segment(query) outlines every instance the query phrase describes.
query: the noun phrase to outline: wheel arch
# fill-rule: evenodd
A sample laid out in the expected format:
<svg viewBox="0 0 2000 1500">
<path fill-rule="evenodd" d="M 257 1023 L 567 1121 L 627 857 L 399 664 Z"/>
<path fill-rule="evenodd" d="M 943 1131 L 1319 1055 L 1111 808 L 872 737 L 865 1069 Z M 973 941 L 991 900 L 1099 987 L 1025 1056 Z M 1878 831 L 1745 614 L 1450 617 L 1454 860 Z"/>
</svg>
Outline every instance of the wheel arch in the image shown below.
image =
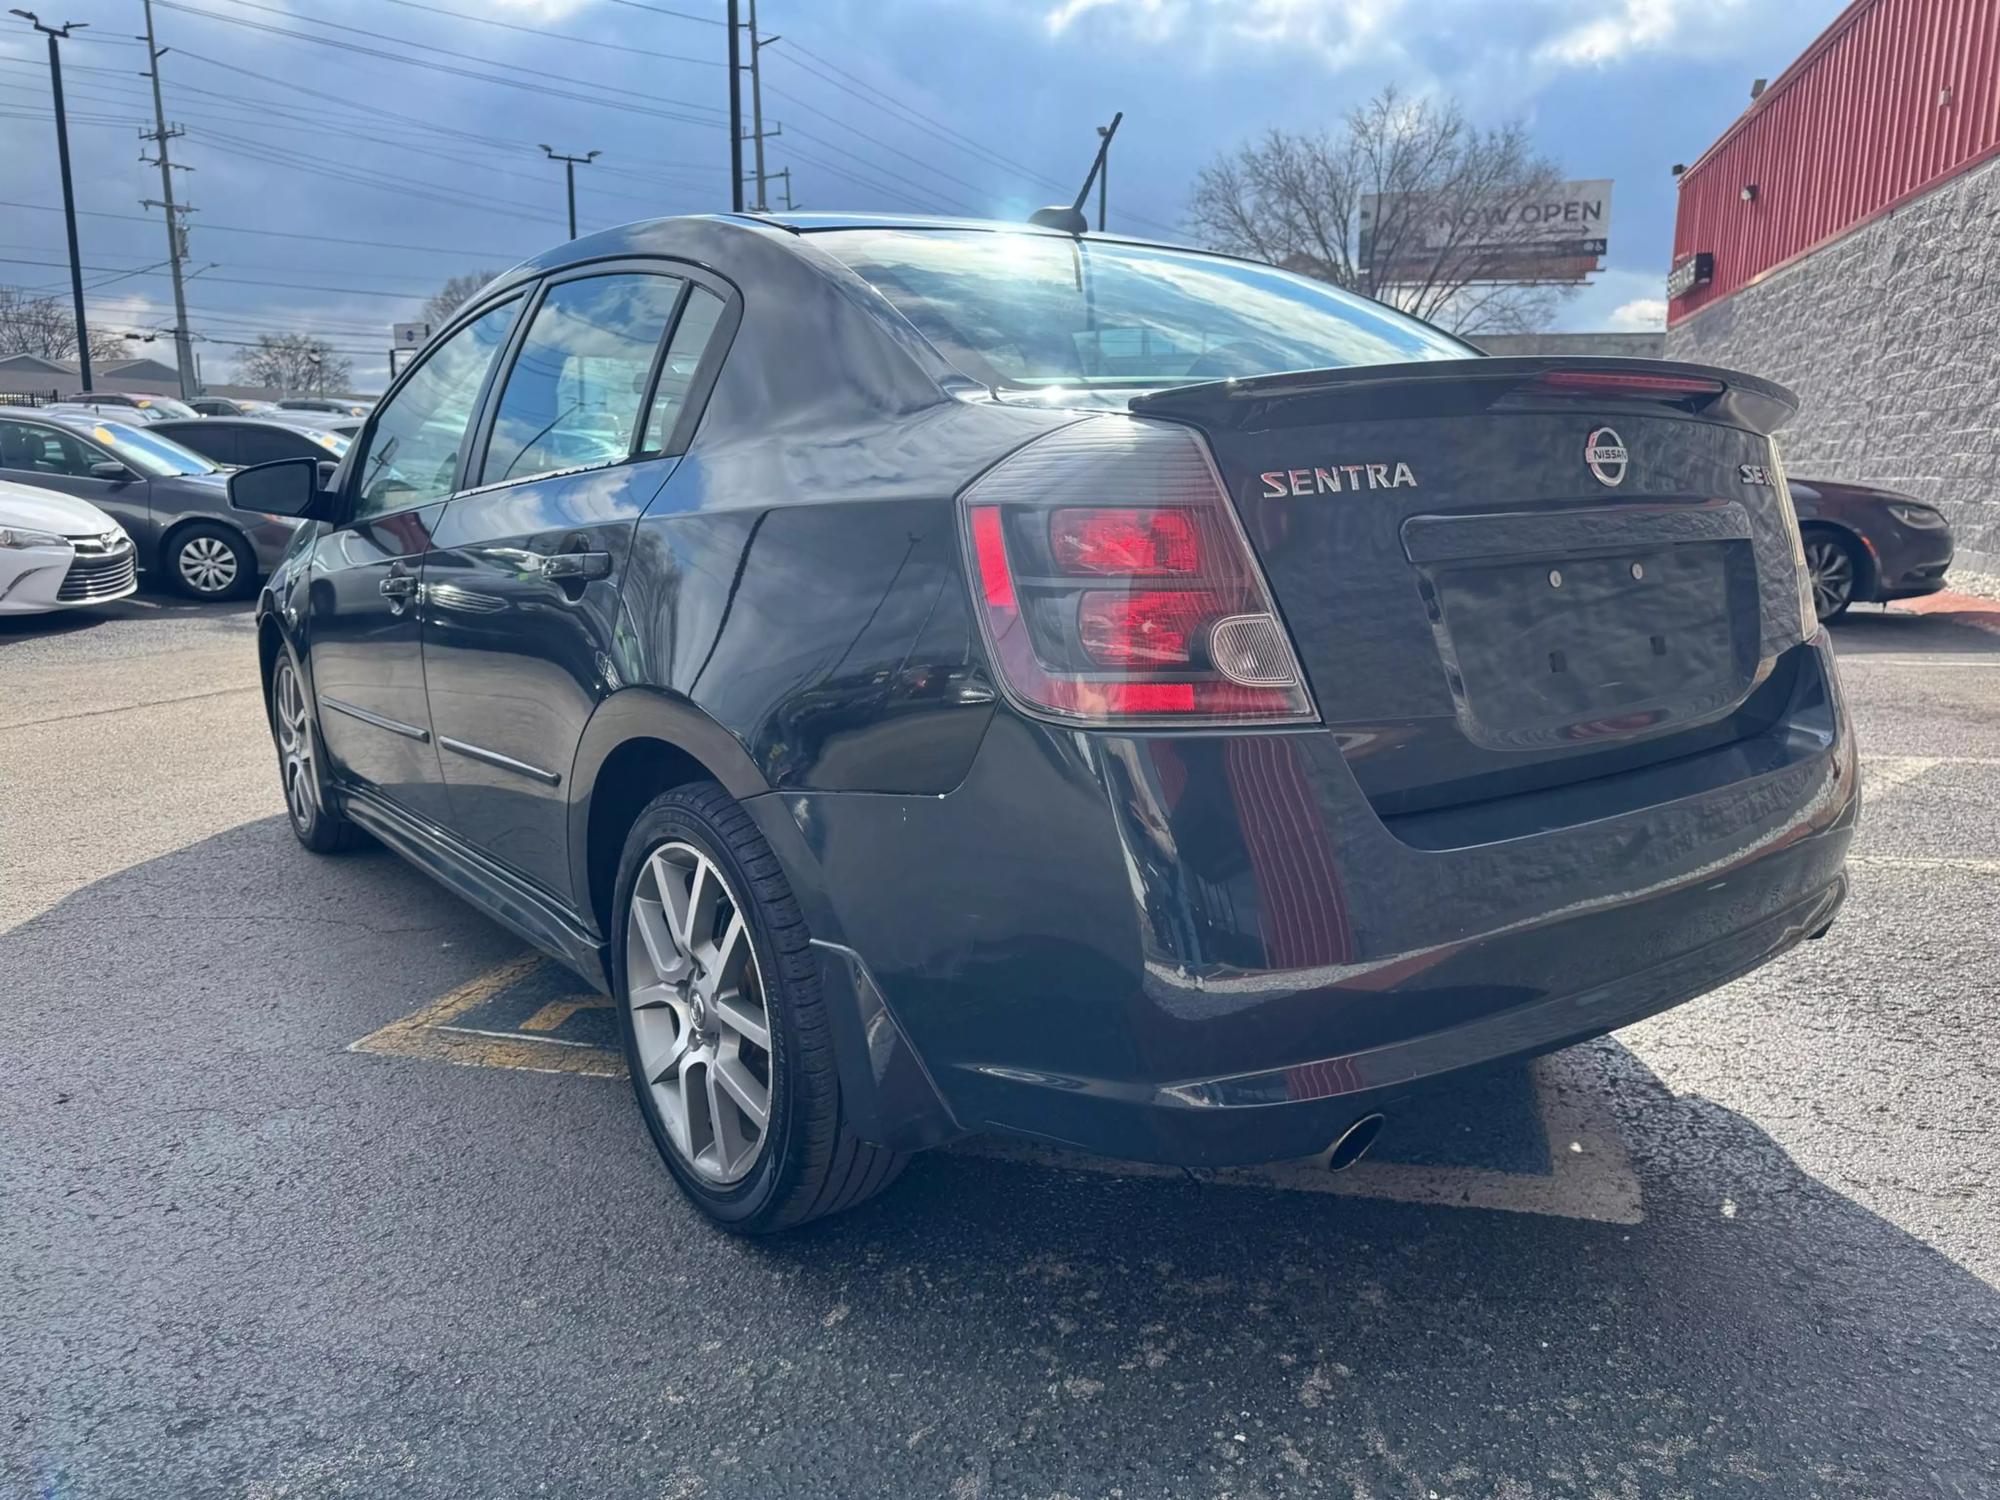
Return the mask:
<svg viewBox="0 0 2000 1500">
<path fill-rule="evenodd" d="M 578 911 L 591 919 L 600 935 L 610 934 L 612 892 L 626 834 L 643 806 L 663 792 L 692 781 L 713 780 L 740 801 L 771 788 L 739 740 L 693 703 L 658 690 L 629 687 L 602 701 L 586 726 L 572 766 L 569 829 L 571 878 Z"/>
<path fill-rule="evenodd" d="M 1853 602 L 1876 602 L 1880 589 L 1880 568 L 1874 547 L 1859 530 L 1845 523 L 1824 517 L 1800 520 L 1801 535 L 1809 538 L 1816 533 L 1833 537 L 1847 547 L 1857 564 L 1856 585 Z"/>
</svg>

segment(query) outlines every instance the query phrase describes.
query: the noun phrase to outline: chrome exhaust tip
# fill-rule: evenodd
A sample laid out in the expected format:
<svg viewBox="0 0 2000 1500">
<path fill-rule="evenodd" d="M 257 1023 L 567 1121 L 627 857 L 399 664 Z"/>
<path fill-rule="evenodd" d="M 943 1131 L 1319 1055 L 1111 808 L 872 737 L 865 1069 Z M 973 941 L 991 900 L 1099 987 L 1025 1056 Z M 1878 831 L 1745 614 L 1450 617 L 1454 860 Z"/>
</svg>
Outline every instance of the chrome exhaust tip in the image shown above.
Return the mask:
<svg viewBox="0 0 2000 1500">
<path fill-rule="evenodd" d="M 1378 1138 L 1385 1123 L 1385 1116 L 1378 1112 L 1365 1115 L 1348 1126 L 1335 1140 L 1327 1152 L 1325 1164 L 1329 1172 L 1339 1172 L 1353 1165 L 1364 1157 Z"/>
</svg>

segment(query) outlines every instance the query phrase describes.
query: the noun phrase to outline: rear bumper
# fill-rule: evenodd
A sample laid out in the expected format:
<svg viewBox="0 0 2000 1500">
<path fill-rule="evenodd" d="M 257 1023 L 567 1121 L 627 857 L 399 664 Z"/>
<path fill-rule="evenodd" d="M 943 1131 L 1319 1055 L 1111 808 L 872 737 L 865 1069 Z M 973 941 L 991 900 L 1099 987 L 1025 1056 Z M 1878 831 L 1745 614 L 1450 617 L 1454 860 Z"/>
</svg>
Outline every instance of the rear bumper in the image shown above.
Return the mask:
<svg viewBox="0 0 2000 1500">
<path fill-rule="evenodd" d="M 1107 735 L 1062 732 L 998 716 L 964 785 L 946 797 L 775 793 L 749 803 L 787 867 L 826 955 L 821 972 L 839 1024 L 844 1084 L 865 1132 L 896 1145 L 926 1145 L 959 1129 L 1004 1131 L 1137 1160 L 1216 1165 L 1311 1154 L 1356 1118 L 1425 1079 L 1595 1036 L 1713 989 L 1826 928 L 1846 891 L 1842 867 L 1858 811 L 1853 750 L 1824 637 L 1805 647 L 1790 713 L 1767 733 L 1705 756 L 1572 789 L 1577 820 L 1546 831 L 1449 847 L 1403 841 L 1373 812 L 1329 733 Z"/>
</svg>

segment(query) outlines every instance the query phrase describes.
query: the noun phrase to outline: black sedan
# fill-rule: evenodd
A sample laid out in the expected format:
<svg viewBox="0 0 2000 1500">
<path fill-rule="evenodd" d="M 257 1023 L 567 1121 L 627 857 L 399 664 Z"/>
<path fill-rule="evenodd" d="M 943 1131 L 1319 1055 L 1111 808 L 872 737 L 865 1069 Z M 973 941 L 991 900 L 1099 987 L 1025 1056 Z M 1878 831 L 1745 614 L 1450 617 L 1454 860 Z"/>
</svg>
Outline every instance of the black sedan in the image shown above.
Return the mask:
<svg viewBox="0 0 2000 1500">
<path fill-rule="evenodd" d="M 331 468 L 347 450 L 350 438 L 319 424 L 313 414 L 287 413 L 288 420 L 245 417 L 212 417 L 156 422 L 148 430 L 190 449 L 222 467 L 244 467 L 289 458 L 308 457 Z"/>
<path fill-rule="evenodd" d="M 1875 487 L 1816 479 L 1792 479 L 1790 487 L 1800 522 L 1818 617 L 1824 621 L 1839 617 L 1855 602 L 1885 602 L 1937 592 L 1945 586 L 1945 576 L 1954 552 L 1954 538 L 1947 518 L 1937 508 L 1908 495 Z"/>
<path fill-rule="evenodd" d="M 247 515 L 231 509 L 218 465 L 160 434 L 158 422 L 141 428 L 110 417 L 0 408 L 0 478 L 84 498 L 118 520 L 136 545 L 139 570 L 195 598 L 224 599 L 246 595 L 274 564 L 297 530 L 296 521 L 272 515 Z"/>
<path fill-rule="evenodd" d="M 1855 742 L 1799 560 L 1800 534 L 1768 436 L 1797 403 L 1769 381 L 1711 368 L 1630 359 L 1490 358 L 1389 308 L 1263 264 L 1128 240 L 990 223 L 793 215 L 656 220 L 592 234 L 521 265 L 477 294 L 390 388 L 329 487 L 306 459 L 236 472 L 234 503 L 312 520 L 259 599 L 257 648 L 293 833 L 329 854 L 370 833 L 613 996 L 639 1110 L 671 1173 L 703 1211 L 737 1232 L 773 1231 L 857 1203 L 892 1179 L 908 1152 L 977 1131 L 1192 1167 L 1311 1155 L 1351 1163 L 1424 1081 L 1598 1035 L 1701 994 L 1826 931 L 1840 905 L 1857 809 Z"/>
</svg>

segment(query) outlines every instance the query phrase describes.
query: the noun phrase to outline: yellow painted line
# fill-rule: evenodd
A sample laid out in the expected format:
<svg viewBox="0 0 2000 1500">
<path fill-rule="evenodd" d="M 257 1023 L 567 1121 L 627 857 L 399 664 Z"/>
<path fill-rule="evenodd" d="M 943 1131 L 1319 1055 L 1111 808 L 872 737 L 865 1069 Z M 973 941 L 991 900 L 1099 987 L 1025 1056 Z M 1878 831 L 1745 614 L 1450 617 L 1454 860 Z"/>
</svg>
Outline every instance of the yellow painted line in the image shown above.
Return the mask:
<svg viewBox="0 0 2000 1500">
<path fill-rule="evenodd" d="M 549 1002 L 520 1025 L 521 1030 L 529 1032 L 553 1032 L 581 1010 L 611 1010 L 611 1002 L 605 997 L 595 995 Z"/>
<path fill-rule="evenodd" d="M 474 1031 L 449 1029 L 450 1023 L 529 975 L 544 960 L 531 952 L 499 965 L 414 1012 L 349 1045 L 348 1051 L 461 1065 L 602 1077 L 623 1077 L 624 1060 L 615 1052 L 548 1039 L 501 1036 Z"/>
</svg>

